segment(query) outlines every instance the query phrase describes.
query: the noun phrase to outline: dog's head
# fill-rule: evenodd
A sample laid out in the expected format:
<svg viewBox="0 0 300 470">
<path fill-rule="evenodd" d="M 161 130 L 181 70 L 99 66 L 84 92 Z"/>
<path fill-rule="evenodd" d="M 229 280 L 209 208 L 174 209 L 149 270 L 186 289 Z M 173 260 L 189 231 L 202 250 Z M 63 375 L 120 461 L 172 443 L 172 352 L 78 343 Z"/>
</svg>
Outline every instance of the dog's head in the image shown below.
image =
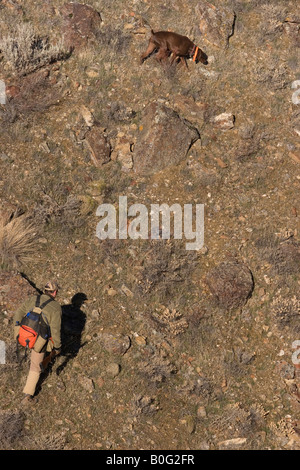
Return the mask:
<svg viewBox="0 0 300 470">
<path fill-rule="evenodd" d="M 196 63 L 200 61 L 202 63 L 205 65 L 209 64 L 208 63 L 208 57 L 199 47 L 196 58 Z"/>
</svg>

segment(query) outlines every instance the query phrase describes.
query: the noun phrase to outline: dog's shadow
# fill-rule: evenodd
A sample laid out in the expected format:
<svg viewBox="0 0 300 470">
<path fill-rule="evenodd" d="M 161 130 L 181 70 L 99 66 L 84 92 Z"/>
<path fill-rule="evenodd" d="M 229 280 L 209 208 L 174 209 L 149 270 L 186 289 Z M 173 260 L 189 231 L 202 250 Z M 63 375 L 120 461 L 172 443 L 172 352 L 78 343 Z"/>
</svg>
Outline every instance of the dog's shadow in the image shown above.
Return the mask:
<svg viewBox="0 0 300 470">
<path fill-rule="evenodd" d="M 82 306 L 87 299 L 86 294 L 80 292 L 74 295 L 71 300 L 72 303 L 62 306 L 61 338 L 61 346 L 60 363 L 56 370 L 56 374 L 59 375 L 63 370 L 71 359 L 75 358 L 80 349 L 83 345 L 81 341 L 82 337 L 82 333 L 84 329 L 86 321 L 86 314 L 81 309 Z M 63 357 L 63 361 L 61 361 Z"/>
</svg>

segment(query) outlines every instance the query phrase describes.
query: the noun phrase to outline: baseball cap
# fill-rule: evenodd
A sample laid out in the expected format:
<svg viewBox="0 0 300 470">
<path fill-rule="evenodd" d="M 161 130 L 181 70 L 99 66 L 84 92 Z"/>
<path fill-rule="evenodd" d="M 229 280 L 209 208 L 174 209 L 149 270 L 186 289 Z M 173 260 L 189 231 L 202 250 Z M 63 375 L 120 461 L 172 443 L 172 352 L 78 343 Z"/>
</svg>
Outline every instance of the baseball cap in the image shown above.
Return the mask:
<svg viewBox="0 0 300 470">
<path fill-rule="evenodd" d="M 45 286 L 45 291 L 50 291 L 52 292 L 58 290 L 59 287 L 57 282 L 55 281 L 48 281 L 46 285 Z"/>
</svg>

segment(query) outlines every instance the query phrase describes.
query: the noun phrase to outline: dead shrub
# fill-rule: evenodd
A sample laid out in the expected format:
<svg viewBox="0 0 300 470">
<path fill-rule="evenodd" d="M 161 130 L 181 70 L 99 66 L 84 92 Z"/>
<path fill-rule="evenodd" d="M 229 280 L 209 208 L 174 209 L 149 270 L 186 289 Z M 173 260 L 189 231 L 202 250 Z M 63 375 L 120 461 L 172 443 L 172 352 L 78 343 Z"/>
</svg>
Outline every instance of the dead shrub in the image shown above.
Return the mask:
<svg viewBox="0 0 300 470">
<path fill-rule="evenodd" d="M 221 263 L 210 271 L 206 277 L 206 282 L 213 296 L 214 300 L 218 303 L 220 307 L 227 309 L 237 308 L 243 306 L 251 295 L 254 288 L 254 283 L 252 274 L 249 268 L 245 264 L 234 261 L 235 262 L 226 261 Z"/>
<path fill-rule="evenodd" d="M 156 413 L 159 409 L 159 404 L 157 398 L 146 395 L 146 396 L 139 394 L 135 394 L 131 402 L 132 414 L 135 418 L 142 415 L 151 416 Z"/>
<path fill-rule="evenodd" d="M 161 351 L 153 351 L 151 356 L 147 359 L 140 362 L 138 366 L 138 370 L 143 377 L 147 380 L 150 385 L 158 386 L 164 382 L 172 375 L 177 374 L 177 369 L 175 365 L 169 361 L 168 357 Z"/>
<path fill-rule="evenodd" d="M 63 226 L 66 230 L 69 226 L 73 229 L 82 226 L 84 222 L 84 218 L 80 216 L 80 211 L 81 201 L 74 196 L 69 195 L 64 202 L 58 202 L 52 197 L 48 194 L 44 194 L 42 200 L 34 207 L 33 212 L 33 217 L 39 220 L 41 224 L 46 224 L 51 222 L 58 224 L 63 228 Z"/>
</svg>

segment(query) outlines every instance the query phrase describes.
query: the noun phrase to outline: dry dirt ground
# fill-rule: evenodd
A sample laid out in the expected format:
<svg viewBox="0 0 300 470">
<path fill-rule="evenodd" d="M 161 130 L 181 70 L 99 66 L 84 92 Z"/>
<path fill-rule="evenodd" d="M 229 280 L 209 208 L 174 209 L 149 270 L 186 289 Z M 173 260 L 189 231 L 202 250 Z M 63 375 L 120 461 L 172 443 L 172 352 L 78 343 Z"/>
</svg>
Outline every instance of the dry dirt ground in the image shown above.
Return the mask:
<svg viewBox="0 0 300 470">
<path fill-rule="evenodd" d="M 0 78 L 6 87 L 6 101 L 0 105 L 0 184 L 2 223 L 11 231 L 13 221 L 24 216 L 33 224 L 35 236 L 24 225 L 23 244 L 10 247 L 0 226 L 0 338 L 6 345 L 5 364 L 0 364 L 0 449 L 251 449 L 300 449 L 300 384 L 296 341 L 300 340 L 299 251 L 300 120 L 299 81 L 300 15 L 295 1 L 231 0 L 198 1 L 116 0 L 112 2 L 90 0 L 88 8 L 58 0 L 42 1 L 1 0 Z M 38 405 L 30 410 L 19 406 L 29 362 L 17 363 L 12 335 L 14 310 L 28 295 L 41 288 L 49 277 L 59 279 L 59 300 L 63 308 L 62 353 L 43 376 L 38 392 Z M 96 208 L 104 202 L 118 207 L 119 196 L 126 196 L 130 204 L 205 204 L 204 247 L 198 251 L 186 251 L 185 240 L 98 240 Z M 151 29 L 176 31 L 193 39 L 208 55 L 208 66 L 188 60 L 188 67 L 157 63 L 154 53 L 141 66 L 140 57 L 147 45 Z M 152 159 L 149 172 L 137 171 L 148 163 Z"/>
</svg>

